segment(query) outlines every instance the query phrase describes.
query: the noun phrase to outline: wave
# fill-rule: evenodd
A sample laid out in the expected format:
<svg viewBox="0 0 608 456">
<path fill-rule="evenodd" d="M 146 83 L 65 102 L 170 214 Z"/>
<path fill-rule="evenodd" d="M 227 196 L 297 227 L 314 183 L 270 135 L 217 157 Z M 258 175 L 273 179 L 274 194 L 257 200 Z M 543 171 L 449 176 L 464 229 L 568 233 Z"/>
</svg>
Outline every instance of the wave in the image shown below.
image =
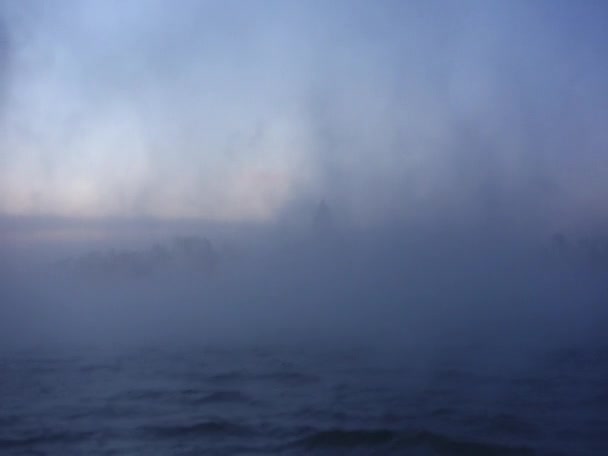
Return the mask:
<svg viewBox="0 0 608 456">
<path fill-rule="evenodd" d="M 313 384 L 319 382 L 320 378 L 318 376 L 297 372 L 274 372 L 258 374 L 246 373 L 248 372 L 237 370 L 213 375 L 207 378 L 209 381 L 215 383 L 234 383 L 252 381 L 267 381 L 279 383 L 285 385 L 289 385 L 293 386 Z"/>
<path fill-rule="evenodd" d="M 134 390 L 121 393 L 115 396 L 113 400 L 120 401 L 140 401 L 144 402 L 151 401 L 171 401 L 186 404 L 196 405 L 217 404 L 242 404 L 240 405 L 254 404 L 256 401 L 247 395 L 237 390 L 218 390 L 207 393 L 199 390 L 191 389 L 184 389 L 182 390 Z"/>
<path fill-rule="evenodd" d="M 453 438 L 449 436 L 428 431 L 417 431 L 419 432 L 401 434 L 394 444 L 394 449 L 406 449 L 425 448 L 430 450 L 439 454 L 451 455 L 476 456 L 522 456 L 536 454 L 532 449 L 525 447 L 513 447 L 505 445 L 492 443 L 487 443 L 469 440 Z"/>
<path fill-rule="evenodd" d="M 194 401 L 197 404 L 216 404 L 221 403 L 250 404 L 254 402 L 252 398 L 239 391 L 233 390 L 219 390 L 211 393 Z"/>
<path fill-rule="evenodd" d="M 73 443 L 89 439 L 96 434 L 92 432 L 81 432 L 77 433 L 73 432 L 58 432 L 56 433 L 43 434 L 19 438 L 0 438 L 0 449 L 5 449 L 21 447 L 37 446 L 46 444 L 67 443 Z"/>
<path fill-rule="evenodd" d="M 174 425 L 145 427 L 144 429 L 147 433 L 160 438 L 192 437 L 201 436 L 241 437 L 244 436 L 249 436 L 254 433 L 250 428 L 242 425 L 226 421 L 213 420 L 184 425 Z"/>
<path fill-rule="evenodd" d="M 486 434 L 495 432 L 501 434 L 507 434 L 532 438 L 536 438 L 541 434 L 541 430 L 537 426 L 530 422 L 514 415 L 505 413 L 493 415 L 482 415 L 474 417 L 468 420 L 472 424 L 481 426 Z"/>
<path fill-rule="evenodd" d="M 455 439 L 444 435 L 427 431 L 420 431 L 412 433 L 402 433 L 387 429 L 363 430 L 349 430 L 333 429 L 329 430 L 317 431 L 292 443 L 289 447 L 297 447 L 308 450 L 325 449 L 329 450 L 339 448 L 344 449 L 360 447 L 375 447 L 382 446 L 386 452 L 398 452 L 417 450 L 429 450 L 434 454 L 473 456 L 477 455 L 496 456 L 534 455 L 534 450 L 524 447 L 512 447 L 504 445 Z"/>
<path fill-rule="evenodd" d="M 243 371 L 231 371 L 212 375 L 207 379 L 214 383 L 228 383 L 245 381 L 252 378 L 252 375 L 247 373 Z"/>
<path fill-rule="evenodd" d="M 122 400 L 141 400 L 145 401 L 150 400 L 157 400 L 162 399 L 167 397 L 168 392 L 160 390 L 132 390 L 120 394 L 114 397 L 115 399 Z"/>
<path fill-rule="evenodd" d="M 393 431 L 381 429 L 382 430 L 348 430 L 332 429 L 334 430 L 319 431 L 297 441 L 292 445 L 310 449 L 328 447 L 352 447 L 385 444 L 395 439 L 396 435 Z"/>
<path fill-rule="evenodd" d="M 267 380 L 289 385 L 304 385 L 316 383 L 320 380 L 319 377 L 312 375 L 296 372 L 277 372 L 273 373 L 261 375 L 258 377 L 263 380 Z"/>
</svg>

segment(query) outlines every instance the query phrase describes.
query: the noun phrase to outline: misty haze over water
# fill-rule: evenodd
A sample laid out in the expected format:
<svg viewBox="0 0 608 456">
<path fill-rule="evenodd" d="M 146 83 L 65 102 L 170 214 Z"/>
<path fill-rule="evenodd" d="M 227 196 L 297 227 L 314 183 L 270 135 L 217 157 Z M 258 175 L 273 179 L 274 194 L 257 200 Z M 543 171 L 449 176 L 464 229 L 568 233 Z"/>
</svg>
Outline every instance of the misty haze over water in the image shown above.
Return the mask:
<svg viewBox="0 0 608 456">
<path fill-rule="evenodd" d="M 608 192 L 608 118 L 606 8 L 602 3 L 545 2 L 337 1 L 228 1 L 0 0 L 0 454 L 162 454 L 273 454 L 604 455 L 608 450 L 608 336 L 608 226 L 604 199 Z"/>
</svg>

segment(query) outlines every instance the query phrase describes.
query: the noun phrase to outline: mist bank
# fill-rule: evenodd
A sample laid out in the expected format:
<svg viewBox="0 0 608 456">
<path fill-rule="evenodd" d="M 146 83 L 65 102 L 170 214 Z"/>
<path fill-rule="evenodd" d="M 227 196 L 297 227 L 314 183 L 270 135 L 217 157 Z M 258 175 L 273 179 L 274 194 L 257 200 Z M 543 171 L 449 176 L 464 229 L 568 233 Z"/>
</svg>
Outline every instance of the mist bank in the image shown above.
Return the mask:
<svg viewBox="0 0 608 456">
<path fill-rule="evenodd" d="M 364 228 L 343 224 L 330 213 L 325 218 L 317 212 L 302 225 L 276 224 L 249 230 L 245 226 L 205 231 L 201 226 L 174 230 L 175 236 L 140 225 L 141 236 L 137 240 L 119 235 L 72 245 L 51 240 L 27 245 L 25 254 L 14 243 L 3 257 L 0 283 L 2 339 L 4 346 L 43 346 L 225 344 L 304 344 L 310 346 L 373 346 L 385 349 L 411 349 L 423 355 L 448 347 L 475 347 L 512 352 L 572 343 L 603 342 L 608 313 L 606 303 L 608 263 L 590 254 L 605 251 L 605 241 L 597 240 L 595 251 L 568 238 L 480 225 L 459 227 L 421 222 L 384 224 Z M 35 253 L 47 252 L 43 259 Z"/>
</svg>

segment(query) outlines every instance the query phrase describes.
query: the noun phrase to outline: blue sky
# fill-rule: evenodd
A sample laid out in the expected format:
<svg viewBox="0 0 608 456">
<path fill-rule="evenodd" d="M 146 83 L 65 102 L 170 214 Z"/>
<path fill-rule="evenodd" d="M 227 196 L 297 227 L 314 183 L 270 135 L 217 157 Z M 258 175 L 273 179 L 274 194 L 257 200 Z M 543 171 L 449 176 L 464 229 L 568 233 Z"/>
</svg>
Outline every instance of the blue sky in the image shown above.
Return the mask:
<svg viewBox="0 0 608 456">
<path fill-rule="evenodd" d="M 1 0 L 0 5 L 0 214 L 84 217 L 188 217 L 233 222 L 273 221 L 294 204 L 326 198 L 358 224 L 437 213 L 470 221 L 492 210 L 505 217 L 529 219 L 557 228 L 605 223 L 605 198 L 608 188 L 608 82 L 606 24 L 608 9 L 602 2 L 538 1 L 300 1 L 231 1 L 95 0 L 21 1 Z"/>
</svg>

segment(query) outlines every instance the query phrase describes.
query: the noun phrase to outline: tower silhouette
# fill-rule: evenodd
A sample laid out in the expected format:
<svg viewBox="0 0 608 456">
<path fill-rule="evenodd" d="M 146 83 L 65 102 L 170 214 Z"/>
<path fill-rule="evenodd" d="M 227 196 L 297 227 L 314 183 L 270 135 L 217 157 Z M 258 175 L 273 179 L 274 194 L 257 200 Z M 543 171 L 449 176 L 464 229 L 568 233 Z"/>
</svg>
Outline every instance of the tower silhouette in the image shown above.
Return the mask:
<svg viewBox="0 0 608 456">
<path fill-rule="evenodd" d="M 313 228 L 315 233 L 319 235 L 325 235 L 331 232 L 333 228 L 333 220 L 331 212 L 325 200 L 322 200 L 319 204 L 315 213 L 313 221 Z"/>
</svg>

